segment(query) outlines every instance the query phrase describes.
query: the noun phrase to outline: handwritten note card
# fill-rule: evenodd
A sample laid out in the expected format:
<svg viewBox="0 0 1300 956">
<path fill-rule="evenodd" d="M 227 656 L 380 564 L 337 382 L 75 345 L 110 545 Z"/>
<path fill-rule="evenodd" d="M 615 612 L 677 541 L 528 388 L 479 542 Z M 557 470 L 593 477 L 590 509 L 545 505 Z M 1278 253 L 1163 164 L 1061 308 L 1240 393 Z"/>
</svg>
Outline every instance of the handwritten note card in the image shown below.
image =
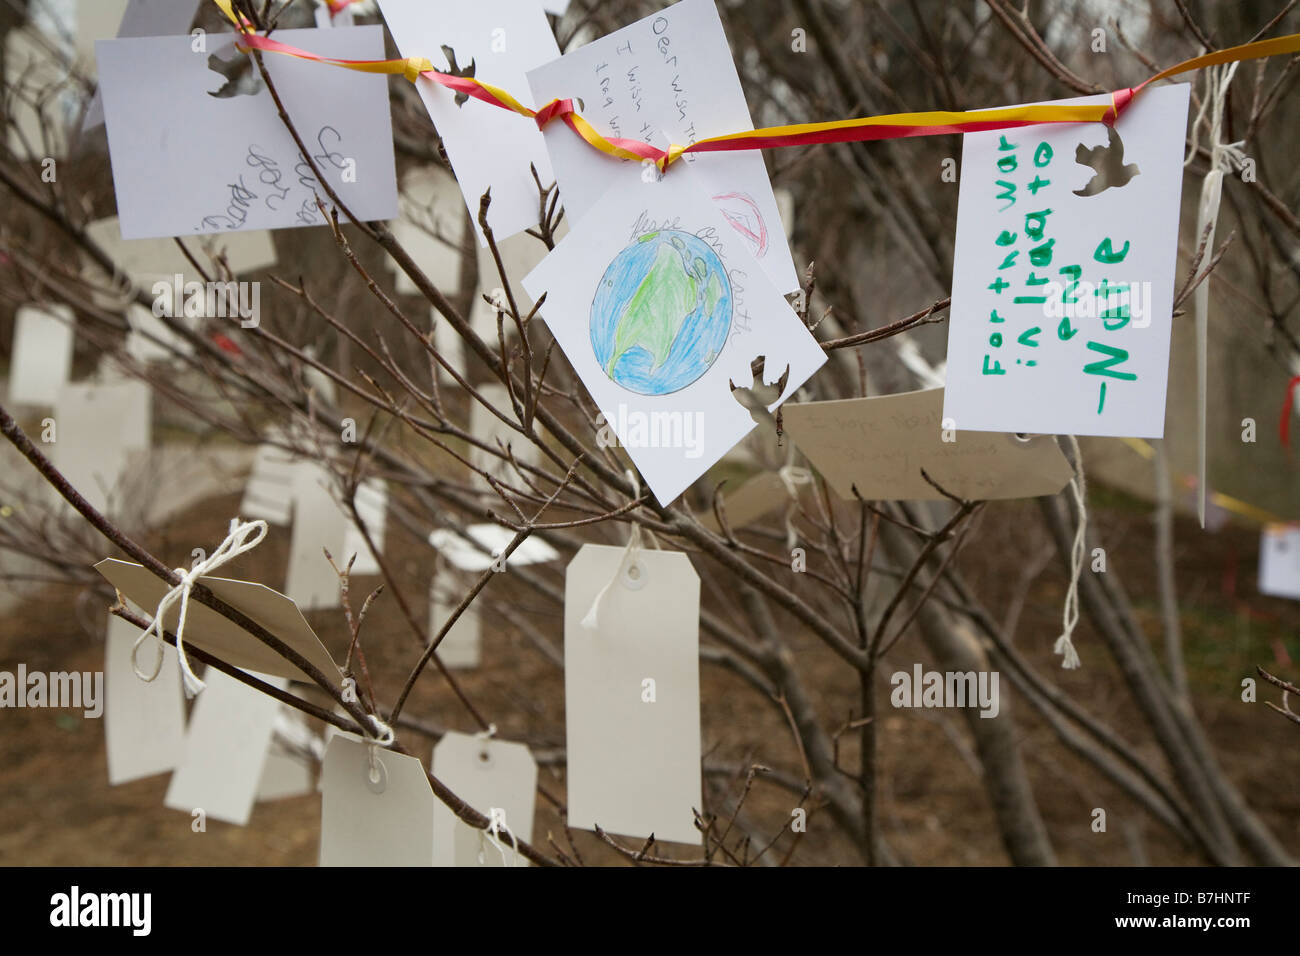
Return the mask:
<svg viewBox="0 0 1300 956">
<path fill-rule="evenodd" d="M 403 56 L 426 56 L 439 71 L 468 75 L 508 91 L 528 106 L 525 72 L 560 55 L 545 14 L 535 0 L 477 0 L 469 5 L 448 0 L 380 0 L 381 11 Z M 513 112 L 456 93 L 427 78 L 420 78 L 416 87 L 444 144 L 481 242 L 485 242 L 478 221 L 481 196 L 491 188 L 488 222 L 498 239 L 537 225 L 539 213 L 539 193 L 529 166 L 533 164 L 543 185 L 549 186 L 554 180 L 543 137 L 533 122 Z"/>
<path fill-rule="evenodd" d="M 785 427 L 796 444 L 841 497 L 852 500 L 854 487 L 865 500 L 935 500 L 944 496 L 922 477 L 922 470 L 950 493 L 973 501 L 1056 494 L 1073 474 L 1054 437 L 1043 435 L 1020 438 L 1012 434 L 946 431 L 942 422 L 943 389 L 934 389 L 896 395 L 788 405 L 783 410 Z"/>
<path fill-rule="evenodd" d="M 235 49 L 235 34 L 208 35 L 205 52 L 196 52 L 189 36 L 102 40 L 96 49 L 122 236 L 127 239 L 325 224 L 314 197 L 328 199 L 278 115 L 271 96 L 251 60 Z M 387 79 L 383 76 L 330 68 L 291 57 L 266 56 L 265 65 L 316 166 L 344 203 L 362 220 L 389 219 L 398 213 Z M 284 30 L 275 34 L 280 41 L 326 56 L 347 59 L 380 59 L 384 56 L 383 28 L 376 25 L 330 30 Z"/>
<path fill-rule="evenodd" d="M 660 182 L 620 181 L 522 283 L 534 300 L 547 293 L 541 314 L 613 431 L 661 502 L 666 506 L 756 426 L 750 412 L 733 397 L 730 386 L 752 388 L 751 361 L 764 355 L 764 379 L 771 385 L 788 373 L 785 391 L 771 409 L 790 396 L 825 362 L 824 352 L 753 258 L 750 247 L 709 200 L 692 168 L 673 168 Z"/>
<path fill-rule="evenodd" d="M 963 147 L 944 414 L 961 430 L 1160 437 L 1163 433 L 1188 86 L 1184 84 L 1144 91 L 1112 130 L 1101 124 L 1063 124 L 966 135 Z M 1109 103 L 1105 96 L 1062 101 L 1067 104 Z"/>
<path fill-rule="evenodd" d="M 556 98 L 581 98 L 583 115 L 602 135 L 635 139 L 665 147 L 664 135 L 683 146 L 714 135 L 754 128 L 718 12 L 712 0 L 684 0 L 531 71 L 527 77 L 537 103 L 545 104 Z M 679 162 L 697 172 L 705 191 L 749 248 L 774 286 L 782 293 L 794 292 L 799 284 L 761 151 L 688 155 Z M 637 182 L 643 171 L 636 164 L 616 160 L 591 148 L 562 123 L 554 121 L 544 131 L 568 218 L 575 223 L 585 219 L 611 185 Z"/>
</svg>

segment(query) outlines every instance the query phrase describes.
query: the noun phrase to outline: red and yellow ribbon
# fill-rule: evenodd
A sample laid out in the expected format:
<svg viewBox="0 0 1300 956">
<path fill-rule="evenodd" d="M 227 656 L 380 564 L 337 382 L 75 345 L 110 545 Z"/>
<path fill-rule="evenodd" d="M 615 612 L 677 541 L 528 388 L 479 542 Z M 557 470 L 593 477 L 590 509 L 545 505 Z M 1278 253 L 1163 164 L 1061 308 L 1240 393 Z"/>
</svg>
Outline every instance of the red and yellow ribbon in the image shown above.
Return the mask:
<svg viewBox="0 0 1300 956">
<path fill-rule="evenodd" d="M 1157 81 L 1209 66 L 1300 52 L 1300 33 L 1239 45 L 1186 60 L 1158 73 L 1136 87 L 1113 91 L 1110 104 L 1076 105 L 1035 105 L 972 111 L 930 111 L 771 127 L 713 136 L 685 146 L 673 144 L 666 150 L 638 140 L 604 136 L 579 114 L 572 99 L 555 100 L 538 110 L 527 108 L 506 91 L 471 77 L 461 77 L 437 71 L 428 59 L 421 57 L 372 61 L 334 59 L 313 54 L 255 33 L 247 22 L 234 13 L 230 0 L 213 0 L 243 35 L 242 46 L 283 54 L 363 72 L 402 75 L 414 83 L 422 76 L 454 91 L 535 120 L 539 128 L 558 118 L 592 147 L 620 160 L 651 161 L 662 171 L 686 154 L 865 141 L 1008 129 L 1051 123 L 1114 122 L 1144 89 Z M 329 0 L 332 9 L 340 0 Z"/>
</svg>

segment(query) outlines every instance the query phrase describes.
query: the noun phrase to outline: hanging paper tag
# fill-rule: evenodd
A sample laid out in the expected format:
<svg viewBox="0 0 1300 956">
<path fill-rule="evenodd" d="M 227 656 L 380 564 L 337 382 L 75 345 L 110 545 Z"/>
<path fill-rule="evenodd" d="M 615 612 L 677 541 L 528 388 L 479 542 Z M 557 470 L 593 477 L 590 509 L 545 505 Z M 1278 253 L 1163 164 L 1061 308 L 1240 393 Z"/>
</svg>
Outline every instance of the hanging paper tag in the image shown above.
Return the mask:
<svg viewBox="0 0 1300 956">
<path fill-rule="evenodd" d="M 58 431 L 57 441 L 50 445 L 49 456 L 53 463 L 94 508 L 116 514 L 124 513 L 129 491 L 142 491 L 137 488 L 128 489 L 125 482 L 134 453 L 148 450 L 151 438 L 151 392 L 148 384 L 131 380 L 108 384 L 87 382 L 66 385 L 60 389 L 53 411 Z"/>
<path fill-rule="evenodd" d="M 420 759 L 375 747 L 372 760 L 372 746 L 344 733 L 336 733 L 327 744 L 321 775 L 322 807 L 320 866 L 431 866 L 433 861 L 435 797 Z"/>
<path fill-rule="evenodd" d="M 1267 526 L 1262 530 L 1258 587 L 1261 593 L 1281 597 L 1300 599 L 1300 524 L 1287 525 L 1276 524 Z"/>
<path fill-rule="evenodd" d="M 448 668 L 477 668 L 480 663 L 481 618 L 475 604 L 471 604 L 459 617 L 437 647 L 437 657 Z M 430 587 L 430 607 L 429 636 L 431 640 L 437 635 L 458 604 L 460 599 L 451 589 L 450 581 L 443 580 L 441 589 L 436 578 Z"/>
<path fill-rule="evenodd" d="M 347 519 L 328 488 L 332 478 L 327 469 L 314 462 L 302 462 L 295 472 L 294 518 L 285 592 L 302 610 L 340 607 L 340 579 L 324 555 L 327 548 L 337 563 L 347 561 L 340 555 L 348 527 Z"/>
<path fill-rule="evenodd" d="M 478 222 L 481 197 L 491 188 L 491 203 L 486 217 L 498 240 L 537 225 L 539 212 L 539 192 L 529 165 L 535 167 L 543 187 L 555 181 L 542 134 L 528 117 L 450 90 L 428 78 L 420 78 L 415 85 L 441 138 L 459 183 L 481 244 L 486 244 Z M 438 71 L 473 77 L 526 99 L 526 71 L 556 58 L 560 53 L 544 13 L 535 0 L 478 0 L 471 4 L 422 0 L 380 0 L 379 7 L 402 55 L 428 57 Z"/>
<path fill-rule="evenodd" d="M 260 802 L 276 800 L 303 795 L 315 791 L 314 766 L 323 755 L 323 743 L 310 729 L 300 713 L 282 704 L 276 716 L 274 728 L 256 794 L 256 800 Z"/>
<path fill-rule="evenodd" d="M 944 496 L 921 476 L 922 469 L 948 492 L 962 498 L 981 500 L 1054 495 L 1067 484 L 1073 472 L 1053 437 L 970 432 L 945 429 L 942 419 L 943 388 L 894 395 L 789 405 L 784 407 L 784 423 L 792 439 L 841 497 L 852 501 L 854 485 L 864 500 L 938 500 Z"/>
<path fill-rule="evenodd" d="M 376 548 L 382 553 L 384 547 L 388 496 L 387 483 L 381 479 L 371 478 L 363 481 L 358 485 L 355 501 L 357 511 Z M 352 567 L 352 575 L 375 575 L 380 573 L 379 563 L 357 526 L 348 521 L 343 544 L 342 566 L 355 555 L 356 559 Z"/>
<path fill-rule="evenodd" d="M 515 852 L 510 837 L 527 842 L 532 840 L 538 766 L 524 744 L 448 732 L 433 749 L 432 774 L 476 810 L 498 823 L 496 842 L 504 851 L 504 861 L 490 834 L 465 824 L 441 801 L 436 802 L 434 813 L 434 866 L 529 866 L 527 859 Z"/>
<path fill-rule="evenodd" d="M 538 457 L 538 449 L 529 439 L 505 423 L 475 399 L 471 406 L 470 421 L 470 433 L 490 447 L 492 452 L 473 445 L 470 450 L 470 459 L 474 467 L 505 483 L 519 484 L 523 482 L 514 464 L 501 456 L 508 452 L 520 466 L 535 465 Z M 478 388 L 486 402 L 514 420 L 512 401 L 504 385 L 490 384 Z"/>
<path fill-rule="evenodd" d="M 10 364 L 9 401 L 14 404 L 53 406 L 69 378 L 72 363 L 74 339 L 74 314 L 68 306 L 51 304 L 18 308 L 15 320 L 12 356 Z"/>
<path fill-rule="evenodd" d="M 288 526 L 292 519 L 296 474 L 300 459 L 295 458 L 290 452 L 271 444 L 258 445 L 238 513 L 246 520 L 260 519 L 274 525 Z"/>
<path fill-rule="evenodd" d="M 565 598 L 565 661 L 568 823 L 577 828 L 603 830 L 628 836 L 700 844 L 693 811 L 702 805 L 698 640 L 699 578 L 686 555 L 678 552 L 640 550 L 629 564 L 623 548 L 588 544 L 583 547 L 567 567 Z M 582 626 L 600 595 L 594 630 Z"/>
<path fill-rule="evenodd" d="M 122 236 L 127 239 L 325 224 L 314 197 L 329 201 L 279 117 L 274 101 L 249 56 L 237 51 L 235 34 L 207 34 L 200 52 L 190 36 L 101 40 L 96 49 Z M 331 68 L 290 57 L 266 57 L 264 63 L 317 168 L 338 196 L 363 221 L 396 217 L 397 196 L 387 77 Z M 382 27 L 378 25 L 338 29 L 277 31 L 276 39 L 323 56 L 345 59 L 381 59 L 384 54 Z M 187 116 L 186 135 L 175 135 L 175 117 Z"/>
<path fill-rule="evenodd" d="M 668 144 L 654 142 L 662 130 L 671 130 L 676 142 L 684 146 L 714 135 L 753 129 L 752 120 L 714 0 L 684 0 L 536 68 L 527 77 L 538 104 L 571 97 L 583 101 L 583 117 L 603 135 L 635 139 L 663 147 Z M 712 202 L 726 222 L 726 233 L 744 243 L 769 281 L 781 294 L 796 291 L 799 283 L 761 151 L 686 155 L 669 176 L 688 167 L 700 177 L 704 203 Z M 544 130 L 568 218 L 579 225 L 590 215 L 603 216 L 597 204 L 610 188 L 637 182 L 644 170 L 596 151 L 557 120 Z M 657 209 L 650 213 L 657 218 L 670 218 Z"/>
<path fill-rule="evenodd" d="M 109 783 L 115 785 L 173 770 L 182 757 L 185 731 L 185 712 L 174 647 L 164 645 L 162 664 L 156 680 L 145 683 L 135 675 L 131 662 L 132 649 L 140 631 L 133 624 L 109 614 L 106 639 L 104 672 L 106 691 L 104 717 Z M 142 667 L 148 667 L 151 649 L 141 648 Z"/>
<path fill-rule="evenodd" d="M 218 598 L 256 622 L 302 656 L 330 679 L 341 679 L 341 673 L 330 655 L 291 599 L 259 583 L 204 576 L 197 580 L 212 591 Z M 204 650 L 241 669 L 272 674 L 299 681 L 310 681 L 308 676 L 233 622 L 192 599 L 188 606 L 184 642 Z M 128 598 L 143 608 L 155 609 L 170 589 L 168 584 L 140 565 L 116 559 L 104 559 L 94 568 Z M 164 617 L 164 627 L 174 631 L 180 609 L 174 605 Z"/>
<path fill-rule="evenodd" d="M 404 247 L 435 287 L 445 290 L 460 289 L 461 246 L 466 218 L 466 210 L 455 179 L 447 170 L 436 166 L 412 168 L 403 175 L 400 199 L 401 218 L 389 226 L 395 239 Z M 419 289 L 403 270 L 395 267 L 390 259 L 385 264 L 394 268 L 396 293 L 403 295 L 419 295 Z M 446 320 L 434 319 L 434 333 Z"/>
<path fill-rule="evenodd" d="M 472 525 L 464 530 L 483 550 L 478 548 L 450 529 L 437 529 L 430 534 L 429 543 L 457 568 L 464 571 L 482 571 L 492 566 L 514 537 L 515 532 L 495 524 Z M 549 544 L 534 535 L 523 541 L 506 559 L 506 563 L 521 566 L 555 560 L 560 556 Z"/>
<path fill-rule="evenodd" d="M 167 807 L 189 813 L 201 809 L 206 817 L 245 826 L 251 814 L 280 702 L 209 666 L 202 678 L 207 686 L 195 703 L 185 741 L 182 759 L 171 780 L 164 802 Z M 255 673 L 258 678 L 283 690 L 289 685 L 286 679 Z"/>
<path fill-rule="evenodd" d="M 1186 84 L 1145 90 L 1113 128 L 1100 124 L 1060 124 L 964 136 L 944 412 L 960 431 L 1159 437 L 1163 434 L 1188 93 Z M 1064 104 L 1109 103 L 1107 96 L 1058 101 Z"/>
</svg>

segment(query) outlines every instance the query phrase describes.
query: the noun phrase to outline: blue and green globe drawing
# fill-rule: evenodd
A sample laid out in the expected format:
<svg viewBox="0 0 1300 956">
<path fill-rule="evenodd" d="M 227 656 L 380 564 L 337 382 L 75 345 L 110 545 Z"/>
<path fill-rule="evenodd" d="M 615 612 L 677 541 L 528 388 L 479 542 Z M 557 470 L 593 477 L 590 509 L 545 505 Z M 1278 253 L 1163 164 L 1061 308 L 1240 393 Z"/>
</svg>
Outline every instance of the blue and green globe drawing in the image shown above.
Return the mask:
<svg viewBox="0 0 1300 956">
<path fill-rule="evenodd" d="M 606 269 L 593 299 L 590 322 L 591 341 L 595 356 L 612 382 L 643 395 L 663 395 L 678 391 L 700 378 L 713 365 L 726 342 L 731 327 L 733 306 L 732 289 L 723 263 L 709 245 L 695 236 L 676 230 L 663 230 L 646 234 L 620 252 Z"/>
</svg>

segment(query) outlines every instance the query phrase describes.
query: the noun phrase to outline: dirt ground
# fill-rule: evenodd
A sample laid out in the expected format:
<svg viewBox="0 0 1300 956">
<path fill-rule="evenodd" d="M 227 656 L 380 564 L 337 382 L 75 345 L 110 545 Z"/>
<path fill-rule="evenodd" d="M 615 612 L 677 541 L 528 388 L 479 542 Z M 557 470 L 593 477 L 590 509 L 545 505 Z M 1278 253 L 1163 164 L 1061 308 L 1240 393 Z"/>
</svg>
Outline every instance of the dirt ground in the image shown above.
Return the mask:
<svg viewBox="0 0 1300 956">
<path fill-rule="evenodd" d="M 317 795 L 259 804 L 245 828 L 208 820 L 206 832 L 192 833 L 190 815 L 163 808 L 167 775 L 109 788 L 102 725 L 67 710 L 6 710 L 0 730 L 0 865 L 314 865 L 321 804 Z M 1300 603 L 1260 597 L 1255 590 L 1257 531 L 1233 525 L 1213 535 L 1180 520 L 1176 532 L 1178 581 L 1194 705 L 1229 776 L 1292 853 L 1300 854 L 1300 729 L 1258 703 L 1242 703 L 1240 685 L 1257 663 L 1295 679 L 1300 655 Z M 883 835 L 902 860 L 920 866 L 1006 863 L 961 721 L 942 711 L 888 709 L 881 722 Z M 1003 693 L 1023 734 L 1025 760 L 1060 862 L 1079 865 L 1196 864 L 1199 859 L 1070 753 L 1004 681 Z M 488 613 L 484 631 L 484 667 L 459 674 L 464 690 L 508 739 L 525 739 L 541 753 L 564 747 L 562 672 L 497 613 Z M 1117 673 L 1085 621 L 1075 638 L 1086 666 L 1063 673 L 1049 651 L 1059 625 L 1065 573 L 1053 559 L 1028 590 L 1014 637 L 1033 662 L 1165 770 Z M 63 585 L 51 587 L 0 622 L 0 669 L 100 670 L 106 595 Z M 756 762 L 798 776 L 799 762 L 781 712 L 728 672 L 702 666 L 702 715 L 706 761 L 744 768 Z M 1017 581 L 1003 569 L 1027 567 L 1047 543 L 1032 502 L 991 504 L 979 529 L 980 551 L 962 555 L 963 568 L 996 617 L 1003 614 Z M 1162 652 L 1151 555 L 1152 528 L 1147 506 L 1094 486 L 1093 517 L 1108 547 L 1110 573 L 1120 574 L 1158 655 Z M 379 700 L 391 702 L 414 655 L 414 641 L 390 597 L 383 597 L 365 627 L 370 668 Z M 588 863 L 619 862 L 590 832 L 565 833 L 557 807 L 564 794 L 563 769 L 550 759 L 542 766 L 534 842 L 545 848 L 549 838 Z M 810 637 L 792 639 L 825 720 L 834 727 L 856 699 L 856 676 Z M 234 496 L 209 501 L 173 525 L 186 530 L 187 541 L 150 541 L 162 560 L 182 564 L 191 539 L 218 541 L 238 501 Z M 851 865 L 861 861 L 826 813 L 813 812 L 790 863 Z M 431 669 L 417 687 L 408 712 L 433 728 L 477 729 Z M 771 837 L 789 818 L 795 797 L 760 777 L 746 803 L 745 818 L 757 843 Z M 563 643 L 561 611 L 519 583 L 505 581 L 499 593 L 511 615 L 524 615 L 557 647 Z M 230 575 L 281 584 L 288 534 L 276 528 L 263 546 L 228 569 Z M 429 554 L 413 536 L 398 532 L 388 545 L 407 594 L 422 597 Z M 340 611 L 310 614 L 326 645 L 341 658 L 345 632 Z M 716 811 L 740 792 L 743 780 L 710 775 L 705 805 Z M 926 660 L 918 640 L 911 635 L 892 652 L 885 673 Z M 404 730 L 406 744 L 427 755 L 433 742 Z M 1090 830 L 1094 807 L 1107 808 L 1107 832 Z M 846 738 L 842 766 L 852 773 L 857 758 Z M 561 562 L 541 572 L 558 585 Z M 770 854 L 784 857 L 791 844 L 786 836 Z M 1262 686 L 1260 701 L 1279 694 Z"/>
</svg>

